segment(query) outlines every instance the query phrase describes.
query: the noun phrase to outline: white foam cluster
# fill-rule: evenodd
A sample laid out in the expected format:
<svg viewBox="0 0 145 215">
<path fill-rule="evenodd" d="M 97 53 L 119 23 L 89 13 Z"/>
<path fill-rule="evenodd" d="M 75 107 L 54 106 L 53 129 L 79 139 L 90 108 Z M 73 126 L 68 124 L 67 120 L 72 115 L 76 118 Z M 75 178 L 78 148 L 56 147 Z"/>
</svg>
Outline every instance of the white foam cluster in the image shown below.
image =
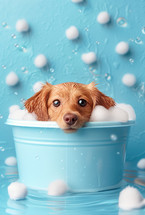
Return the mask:
<svg viewBox="0 0 145 215">
<path fill-rule="evenodd" d="M 17 21 L 16 24 L 16 30 L 19 32 L 27 32 L 29 30 L 29 26 L 26 20 L 25 19 L 21 19 Z"/>
<path fill-rule="evenodd" d="M 145 205 L 145 200 L 141 194 L 136 188 L 129 186 L 128 186 L 120 192 L 119 199 L 119 207 L 124 210 L 130 210 L 144 207 Z"/>
<path fill-rule="evenodd" d="M 68 191 L 68 188 L 66 184 L 63 180 L 55 180 L 57 181 L 53 181 L 52 184 L 51 182 L 48 188 L 48 195 L 56 196 L 60 196 L 64 194 Z"/>
<path fill-rule="evenodd" d="M 9 109 L 10 111 L 8 119 L 21 120 L 36 121 L 37 119 L 37 117 L 35 113 L 29 113 L 26 109 L 22 110 L 19 108 L 18 107 L 15 109 L 16 106 L 13 107 L 12 105 Z"/>
<path fill-rule="evenodd" d="M 120 108 L 115 106 L 110 108 L 111 109 L 106 109 L 105 107 L 98 105 L 97 105 L 92 112 L 90 119 L 91 122 L 96 121 L 110 121 L 127 122 L 129 118 L 129 117 L 127 112 Z"/>
<path fill-rule="evenodd" d="M 145 158 L 142 158 L 142 160 L 141 158 L 137 164 L 137 167 L 140 169 L 145 169 Z"/>
<path fill-rule="evenodd" d="M 6 76 L 6 80 L 5 80 L 7 85 L 10 86 L 14 86 L 18 84 L 19 80 L 19 79 L 16 73 L 15 72 L 11 72 Z"/>
<path fill-rule="evenodd" d="M 9 113 L 13 113 L 15 111 L 20 109 L 21 108 L 17 105 L 13 105 L 9 107 Z"/>
<path fill-rule="evenodd" d="M 110 16 L 108 12 L 104 11 L 103 11 L 99 13 L 97 17 L 97 22 L 101 24 L 107 24 L 110 20 Z"/>
<path fill-rule="evenodd" d="M 123 76 L 122 81 L 122 83 L 127 86 L 130 87 L 134 86 L 136 82 L 136 78 L 134 74 L 128 73 L 127 73 Z"/>
<path fill-rule="evenodd" d="M 41 82 L 36 82 L 33 86 L 33 91 L 36 93 L 42 89 L 43 85 L 43 83 Z"/>
<path fill-rule="evenodd" d="M 44 56 L 46 55 L 40 54 L 39 55 L 38 54 L 34 60 L 34 63 L 37 68 L 42 68 L 46 66 L 48 62 L 46 57 Z"/>
<path fill-rule="evenodd" d="M 73 40 L 78 38 L 79 37 L 79 33 L 78 29 L 74 26 L 72 26 L 68 28 L 65 33 L 67 38 L 70 40 Z"/>
<path fill-rule="evenodd" d="M 8 166 L 16 166 L 17 164 L 17 162 L 16 157 L 10 156 L 12 157 L 7 157 L 5 160 L 5 164 Z"/>
<path fill-rule="evenodd" d="M 74 3 L 80 3 L 84 1 L 85 0 L 70 0 Z"/>
<path fill-rule="evenodd" d="M 84 63 L 89 64 L 95 63 L 97 59 L 96 54 L 94 52 L 91 52 L 87 53 L 82 54 L 82 56 L 81 57 Z"/>
<path fill-rule="evenodd" d="M 129 120 L 136 120 L 136 115 L 135 111 L 131 105 L 123 103 L 118 103 L 117 102 L 116 107 L 118 107 L 122 109 L 128 113 Z"/>
<path fill-rule="evenodd" d="M 16 182 L 11 183 L 8 187 L 8 192 L 10 199 L 14 200 L 18 200 L 23 199 L 27 196 L 27 190 L 26 186 L 22 183 Z"/>
<path fill-rule="evenodd" d="M 129 50 L 129 44 L 126 42 L 122 41 L 117 44 L 115 49 L 118 54 L 123 55 L 127 54 Z"/>
</svg>

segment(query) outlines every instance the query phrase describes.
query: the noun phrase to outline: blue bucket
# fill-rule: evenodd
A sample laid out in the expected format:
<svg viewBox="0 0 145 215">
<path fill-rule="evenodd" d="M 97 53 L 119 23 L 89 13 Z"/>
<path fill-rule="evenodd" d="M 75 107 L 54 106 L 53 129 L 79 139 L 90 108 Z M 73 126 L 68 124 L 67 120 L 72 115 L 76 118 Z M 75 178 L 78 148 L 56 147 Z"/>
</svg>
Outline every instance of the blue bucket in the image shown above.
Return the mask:
<svg viewBox="0 0 145 215">
<path fill-rule="evenodd" d="M 24 183 L 27 187 L 31 189 L 46 190 L 51 182 L 58 180 L 63 180 L 72 192 L 92 192 L 113 189 L 121 186 L 122 181 L 126 150 L 126 146 L 130 128 L 134 123 L 134 121 L 130 121 L 125 123 L 115 122 L 90 122 L 76 132 L 68 134 L 61 130 L 55 122 L 29 121 L 12 120 L 8 119 L 7 124 L 12 126 L 15 145 L 18 165 L 19 177 L 20 182 Z"/>
</svg>

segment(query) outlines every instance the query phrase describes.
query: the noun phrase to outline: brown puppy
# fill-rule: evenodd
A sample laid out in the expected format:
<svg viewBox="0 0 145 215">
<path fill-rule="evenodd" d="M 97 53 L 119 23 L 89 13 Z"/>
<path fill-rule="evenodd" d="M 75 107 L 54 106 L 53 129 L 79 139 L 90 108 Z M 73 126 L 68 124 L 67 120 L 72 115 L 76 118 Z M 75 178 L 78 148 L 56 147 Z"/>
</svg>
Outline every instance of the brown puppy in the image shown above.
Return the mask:
<svg viewBox="0 0 145 215">
<path fill-rule="evenodd" d="M 100 92 L 95 86 L 93 82 L 87 85 L 78 83 L 70 82 L 66 82 L 68 83 L 64 83 L 56 85 L 52 85 L 48 83 L 45 84 L 42 89 L 33 96 L 26 101 L 25 104 L 26 109 L 31 113 L 33 112 L 36 114 L 39 121 L 47 121 L 49 120 L 57 122 L 60 128 L 67 132 L 71 132 L 75 131 L 81 127 L 82 127 L 84 123 L 89 121 L 91 114 L 93 110 L 96 105 L 101 105 L 108 109 L 115 104 L 114 100 Z"/>
</svg>

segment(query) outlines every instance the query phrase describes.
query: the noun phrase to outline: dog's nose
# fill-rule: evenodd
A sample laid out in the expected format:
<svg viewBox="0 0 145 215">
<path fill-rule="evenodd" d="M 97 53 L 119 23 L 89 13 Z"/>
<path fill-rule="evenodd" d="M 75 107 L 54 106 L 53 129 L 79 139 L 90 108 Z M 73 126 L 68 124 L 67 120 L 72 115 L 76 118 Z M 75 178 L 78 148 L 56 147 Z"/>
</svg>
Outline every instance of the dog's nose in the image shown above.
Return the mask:
<svg viewBox="0 0 145 215">
<path fill-rule="evenodd" d="M 70 113 L 66 113 L 68 114 L 65 114 L 63 118 L 66 123 L 66 124 L 71 125 L 75 124 L 75 123 L 78 119 L 77 115 Z"/>
</svg>

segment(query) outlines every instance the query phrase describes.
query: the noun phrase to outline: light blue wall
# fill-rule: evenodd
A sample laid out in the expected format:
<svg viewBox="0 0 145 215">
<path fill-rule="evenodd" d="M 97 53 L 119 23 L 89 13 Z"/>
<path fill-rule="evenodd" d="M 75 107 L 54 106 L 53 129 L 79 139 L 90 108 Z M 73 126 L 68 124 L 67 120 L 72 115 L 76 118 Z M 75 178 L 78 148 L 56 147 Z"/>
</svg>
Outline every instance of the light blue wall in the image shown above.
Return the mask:
<svg viewBox="0 0 145 215">
<path fill-rule="evenodd" d="M 145 0 L 138 1 L 134 0 L 115 0 L 87 0 L 82 4 L 75 4 L 68 0 L 22 0 L 0 0 L 0 140 L 1 144 L 8 146 L 13 144 L 12 135 L 10 129 L 4 124 L 7 118 L 9 106 L 15 104 L 22 105 L 22 101 L 33 95 L 32 87 L 35 82 L 40 81 L 51 81 L 55 84 L 68 81 L 73 81 L 85 83 L 89 83 L 94 80 L 99 84 L 99 89 L 111 96 L 118 102 L 128 103 L 132 105 L 136 111 L 137 117 L 136 125 L 132 129 L 127 153 L 129 160 L 145 151 L 145 65 L 145 34 L 142 33 L 142 28 L 145 27 Z M 92 67 L 85 65 L 81 59 L 81 53 L 92 51 L 96 52 L 98 60 L 96 65 Z M 42 53 L 47 56 L 49 64 L 49 68 L 42 70 L 35 68 L 33 61 L 35 57 L 38 53 Z M 31 30 L 29 33 L 23 34 L 16 32 L 15 27 L 16 20 L 24 18 L 29 22 Z M 122 76 L 127 72 L 135 74 L 137 79 L 136 87 L 130 88 L 125 87 L 121 81 Z M 122 40 L 129 42 L 130 48 L 130 52 L 125 56 L 120 56 L 116 54 L 114 50 L 117 43 Z M 69 41 L 65 36 L 65 30 L 71 25 L 75 25 L 79 30 L 80 34 L 80 38 L 75 41 Z M 105 26 L 99 25 L 96 21 L 97 14 L 102 10 L 107 10 L 111 16 L 111 23 Z M 16 72 L 21 82 L 15 87 L 8 87 L 5 83 L 5 78 L 10 71 Z M 127 27 L 120 27 L 115 21 L 120 17 L 124 17 L 127 22 Z M 110 74 L 112 78 L 109 82 L 105 78 L 105 73 Z M 23 66 L 29 71 L 26 74 L 22 69 Z M 53 73 L 50 72 L 50 68 L 54 69 Z M 24 46 L 27 52 L 22 51 Z M 13 39 L 12 34 L 17 36 Z"/>
</svg>

